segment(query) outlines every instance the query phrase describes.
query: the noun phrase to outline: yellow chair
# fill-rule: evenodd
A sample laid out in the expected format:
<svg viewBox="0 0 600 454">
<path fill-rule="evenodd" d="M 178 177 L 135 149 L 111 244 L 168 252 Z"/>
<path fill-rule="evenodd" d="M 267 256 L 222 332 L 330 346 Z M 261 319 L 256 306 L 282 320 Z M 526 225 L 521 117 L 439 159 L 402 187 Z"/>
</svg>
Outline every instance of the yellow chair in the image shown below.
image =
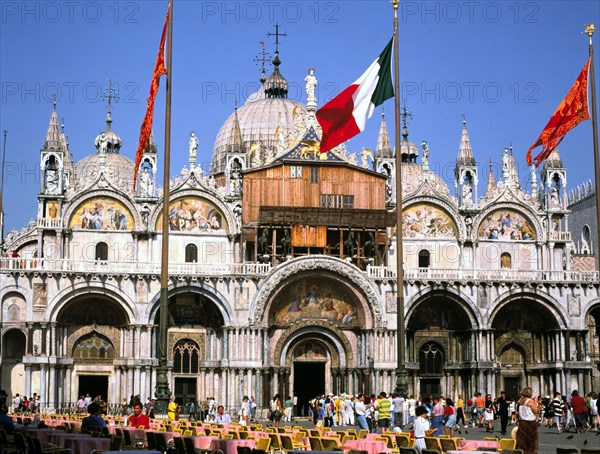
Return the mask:
<svg viewBox="0 0 600 454">
<path fill-rule="evenodd" d="M 321 438 L 317 437 L 310 436 L 309 439 L 310 444 L 312 452 L 313 451 L 324 451 L 324 448 L 321 442 Z"/>
<path fill-rule="evenodd" d="M 194 431 L 190 429 L 187 429 L 183 431 L 183 436 L 192 436 L 194 435 Z"/>
<path fill-rule="evenodd" d="M 449 451 L 454 451 L 458 450 L 458 446 L 456 440 L 455 440 L 451 438 L 440 438 L 439 442 L 440 442 L 442 450 L 445 453 Z"/>
<path fill-rule="evenodd" d="M 369 430 L 365 429 L 361 429 L 358 435 L 357 439 L 363 439 L 367 436 L 366 435 L 370 433 Z"/>
<path fill-rule="evenodd" d="M 271 450 L 276 451 L 281 451 L 282 449 L 280 438 L 278 433 L 269 433 L 269 437 L 271 441 Z"/>
<path fill-rule="evenodd" d="M 399 447 L 408 447 L 410 443 L 410 435 L 406 433 L 398 433 L 395 435 L 396 441 L 396 445 Z"/>
<path fill-rule="evenodd" d="M 503 438 L 499 440 L 499 447 L 501 450 L 508 449 L 515 449 L 516 447 L 516 440 L 511 438 Z"/>
<path fill-rule="evenodd" d="M 483 440 L 486 441 L 497 441 L 499 440 L 495 437 L 484 437 Z"/>
<path fill-rule="evenodd" d="M 427 450 L 428 449 L 434 449 L 440 451 L 441 451 L 441 447 L 439 441 L 439 439 L 435 437 L 426 437 L 428 436 L 424 437 Z"/>
<path fill-rule="evenodd" d="M 341 447 L 337 438 L 329 437 L 324 437 L 320 439 L 324 451 L 338 451 L 342 448 Z"/>
<path fill-rule="evenodd" d="M 271 439 L 269 438 L 261 437 L 256 440 L 256 449 L 262 451 L 269 451 L 271 443 Z"/>
<path fill-rule="evenodd" d="M 229 433 L 227 434 L 222 434 L 222 436 L 221 438 L 225 440 L 232 440 L 234 439 L 234 435 L 233 433 Z"/>
</svg>

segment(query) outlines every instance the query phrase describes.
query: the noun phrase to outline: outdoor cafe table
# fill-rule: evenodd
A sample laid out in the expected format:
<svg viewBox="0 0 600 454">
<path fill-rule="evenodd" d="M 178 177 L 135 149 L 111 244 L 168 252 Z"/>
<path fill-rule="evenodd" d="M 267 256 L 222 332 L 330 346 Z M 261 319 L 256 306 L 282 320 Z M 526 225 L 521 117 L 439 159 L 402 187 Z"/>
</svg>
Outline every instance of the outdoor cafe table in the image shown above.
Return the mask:
<svg viewBox="0 0 600 454">
<path fill-rule="evenodd" d="M 95 450 L 107 450 L 110 448 L 111 438 L 83 437 L 72 436 L 64 438 L 64 443 L 63 447 L 72 450 L 73 454 L 88 454 Z"/>
<path fill-rule="evenodd" d="M 53 428 L 41 428 L 41 429 L 24 426 L 18 429 L 18 430 L 23 433 L 30 436 L 38 438 L 42 442 L 47 442 L 47 438 L 48 434 L 56 432 Z"/>
<path fill-rule="evenodd" d="M 217 439 L 211 441 L 210 448 L 212 450 L 221 450 L 225 454 L 237 454 L 237 446 L 248 447 L 252 449 L 256 448 L 254 440 L 244 439 L 243 440 L 237 439 Z"/>
<path fill-rule="evenodd" d="M 357 450 L 364 450 L 368 452 L 368 454 L 376 454 L 384 452 L 389 454 L 391 451 L 384 441 L 368 440 L 347 440 L 343 446 L 345 453 L 352 449 Z"/>
<path fill-rule="evenodd" d="M 459 450 L 464 451 L 474 451 L 480 448 L 488 447 L 493 448 L 498 448 L 500 444 L 496 441 L 486 440 L 461 440 L 458 445 Z"/>
</svg>

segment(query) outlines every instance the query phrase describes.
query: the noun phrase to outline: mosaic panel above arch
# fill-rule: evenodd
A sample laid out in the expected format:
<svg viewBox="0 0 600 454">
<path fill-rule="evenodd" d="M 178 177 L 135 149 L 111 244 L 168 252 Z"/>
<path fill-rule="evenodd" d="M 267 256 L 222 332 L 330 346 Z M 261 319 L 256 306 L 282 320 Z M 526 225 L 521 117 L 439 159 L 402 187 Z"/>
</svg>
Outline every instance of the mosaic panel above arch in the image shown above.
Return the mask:
<svg viewBox="0 0 600 454">
<path fill-rule="evenodd" d="M 458 229 L 456 223 L 447 211 L 433 204 L 427 203 L 418 203 L 404 209 L 402 217 L 403 223 L 403 238 L 458 238 Z"/>
<path fill-rule="evenodd" d="M 135 226 L 134 218 L 128 208 L 121 202 L 115 199 L 107 197 L 100 196 L 87 199 L 83 202 L 74 210 L 69 222 L 69 228 L 75 230 L 119 230 L 124 231 L 133 229 Z"/>
<path fill-rule="evenodd" d="M 205 199 L 194 196 L 185 196 L 171 201 L 169 205 L 169 222 L 170 230 L 176 232 L 226 232 L 228 228 L 226 219 L 222 212 L 214 205 Z M 162 231 L 162 213 L 157 216 L 156 231 Z"/>
<path fill-rule="evenodd" d="M 479 225 L 478 232 L 478 238 L 482 239 L 501 240 L 536 240 L 536 232 L 534 227 L 530 220 L 518 211 L 511 209 L 498 209 L 488 214 Z"/>
<path fill-rule="evenodd" d="M 362 307 L 357 298 L 337 282 L 331 279 L 320 277 L 312 277 L 308 279 L 304 279 L 296 281 L 279 292 L 272 303 L 269 318 L 270 325 L 283 326 L 288 326 L 300 320 L 326 320 L 340 327 L 364 326 L 364 316 Z"/>
</svg>

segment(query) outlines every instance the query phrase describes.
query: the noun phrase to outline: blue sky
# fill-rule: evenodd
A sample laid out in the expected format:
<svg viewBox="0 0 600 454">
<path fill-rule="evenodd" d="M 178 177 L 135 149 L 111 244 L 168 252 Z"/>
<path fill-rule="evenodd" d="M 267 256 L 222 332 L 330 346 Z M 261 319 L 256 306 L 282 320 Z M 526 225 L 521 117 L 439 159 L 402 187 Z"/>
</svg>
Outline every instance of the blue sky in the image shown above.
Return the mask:
<svg viewBox="0 0 600 454">
<path fill-rule="evenodd" d="M 453 169 L 465 113 L 474 153 L 480 168 L 480 195 L 484 188 L 490 158 L 498 178 L 502 149 L 512 143 L 523 186 L 528 186 L 529 174 L 525 166 L 525 154 L 572 85 L 588 57 L 587 37 L 582 34 L 585 23 L 594 22 L 600 29 L 600 4 L 596 1 L 403 1 L 400 13 L 400 64 L 402 92 L 414 114 L 408 138 L 418 144 L 424 139 L 429 143 L 431 165 L 453 187 Z M 4 201 L 6 221 L 5 232 L 23 225 L 36 216 L 39 181 L 39 157 L 52 107 L 52 93 L 58 93 L 58 115 L 63 118 L 75 162 L 94 152 L 93 139 L 105 127 L 106 103 L 100 96 L 110 77 L 118 88 L 120 99 L 113 111 L 113 128 L 123 139 L 122 153 L 133 160 L 166 7 L 166 1 L 15 1 L 0 1 L 0 130 L 8 130 Z M 198 159 L 208 167 L 217 131 L 233 110 L 234 98 L 241 101 L 258 88 L 259 70 L 254 61 L 263 40 L 272 56 L 275 39 L 267 37 L 277 21 L 288 35 L 280 41 L 281 71 L 290 84 L 290 97 L 305 102 L 304 81 L 308 68 L 314 66 L 319 83 L 317 95 L 320 106 L 356 79 L 381 52 L 393 32 L 393 13 L 389 0 L 347 1 L 207 1 L 175 0 L 172 154 L 172 174 L 178 173 L 187 161 L 187 146 L 190 130 L 200 138 Z M 569 189 L 593 177 L 592 124 L 589 120 L 570 133 L 559 148 L 568 173 Z M 363 146 L 375 148 L 380 121 L 379 108 L 363 133 L 349 142 L 349 151 L 360 151 Z M 155 138 L 161 152 L 163 145 L 164 82 L 156 104 Z M 385 102 L 389 130 L 393 130 L 393 100 Z M 600 51 L 599 30 L 593 38 L 597 55 Z M 600 72 L 596 61 L 596 86 Z"/>
</svg>

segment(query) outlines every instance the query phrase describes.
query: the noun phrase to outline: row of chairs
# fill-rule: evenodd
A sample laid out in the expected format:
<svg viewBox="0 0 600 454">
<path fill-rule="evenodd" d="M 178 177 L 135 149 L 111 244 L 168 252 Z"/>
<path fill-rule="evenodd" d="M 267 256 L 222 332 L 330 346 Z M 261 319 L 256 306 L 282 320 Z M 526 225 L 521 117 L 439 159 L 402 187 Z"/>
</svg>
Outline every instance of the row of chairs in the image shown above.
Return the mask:
<svg viewBox="0 0 600 454">
<path fill-rule="evenodd" d="M 587 448 L 585 447 L 580 449 L 572 447 L 557 447 L 557 454 L 583 454 L 600 453 L 600 448 Z"/>
</svg>

